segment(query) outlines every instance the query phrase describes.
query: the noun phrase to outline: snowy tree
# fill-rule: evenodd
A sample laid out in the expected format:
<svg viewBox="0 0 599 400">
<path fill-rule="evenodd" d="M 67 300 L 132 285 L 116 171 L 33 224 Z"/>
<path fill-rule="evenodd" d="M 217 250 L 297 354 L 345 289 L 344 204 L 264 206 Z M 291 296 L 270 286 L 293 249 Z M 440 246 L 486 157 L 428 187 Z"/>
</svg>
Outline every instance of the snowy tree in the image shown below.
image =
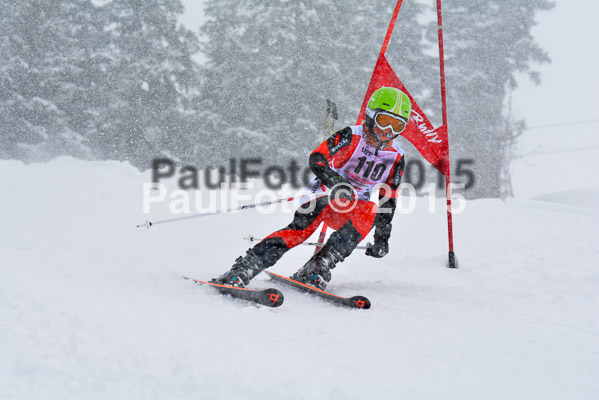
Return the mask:
<svg viewBox="0 0 599 400">
<path fill-rule="evenodd" d="M 302 161 L 322 138 L 325 99 L 336 101 L 341 116 L 337 127 L 355 122 L 395 4 L 387 1 L 331 0 L 270 1 L 266 0 L 208 0 L 206 12 L 210 20 L 202 27 L 200 40 L 176 21 L 183 8 L 179 0 L 130 0 L 53 2 L 41 0 L 2 0 L 0 55 L 0 157 L 33 160 L 68 154 L 81 157 L 128 160 L 138 167 L 147 167 L 154 156 L 167 156 L 201 166 L 222 165 L 223 156 L 262 156 L 267 161 L 288 162 L 292 157 Z M 459 159 L 474 159 L 477 182 L 470 196 L 502 196 L 506 187 L 510 146 L 523 122 L 511 120 L 506 107 L 518 73 L 529 73 L 534 80 L 539 78 L 530 65 L 549 60 L 530 35 L 536 11 L 550 9 L 549 0 L 514 0 L 496 1 L 455 0 L 445 8 L 445 25 L 451 149 L 454 167 Z M 405 1 L 386 55 L 391 65 L 432 120 L 440 124 L 438 67 L 435 59 L 436 21 L 427 29 L 423 17 L 428 16 L 420 1 Z M 200 68 L 190 58 L 201 47 L 209 62 Z"/>
<path fill-rule="evenodd" d="M 194 153 L 193 146 L 203 139 L 195 133 L 198 129 L 193 125 L 194 103 L 199 82 L 197 67 L 190 56 L 197 51 L 197 36 L 177 23 L 177 15 L 184 11 L 179 0 L 114 0 L 102 7 L 107 19 L 105 30 L 108 36 L 108 52 L 112 60 L 106 69 L 104 83 L 110 100 L 105 106 L 94 134 L 90 139 L 102 152 L 104 158 L 128 160 L 138 166 L 148 167 L 153 157 L 166 155 L 175 158 L 180 158 Z"/>
<path fill-rule="evenodd" d="M 520 73 L 528 73 L 532 79 L 538 82 L 540 76 L 530 67 L 534 63 L 549 62 L 548 56 L 532 38 L 531 29 L 535 24 L 535 12 L 552 8 L 552 3 L 546 0 L 495 0 L 482 2 L 475 0 L 453 0 L 444 10 L 450 139 L 452 162 L 455 167 L 458 159 L 474 159 L 474 165 L 469 165 L 476 170 L 476 184 L 468 194 L 471 197 L 503 197 L 508 186 L 509 178 L 507 170 L 511 145 L 523 121 L 514 121 L 509 113 L 509 95 L 516 87 L 516 76 Z M 430 30 L 430 40 L 436 40 L 436 23 Z"/>
<path fill-rule="evenodd" d="M 49 158 L 57 154 L 87 155 L 89 151 L 84 144 L 84 138 L 72 123 L 72 116 L 81 115 L 84 95 L 91 88 L 85 76 L 88 72 L 86 63 L 90 60 L 93 43 L 90 32 L 97 32 L 98 28 L 93 19 L 93 6 L 90 1 L 82 0 L 58 3 L 39 0 L 28 0 L 20 1 L 2 0 L 2 13 L 0 53 L 0 112 L 2 119 L 0 126 L 0 157 L 28 160 Z"/>
<path fill-rule="evenodd" d="M 292 158 L 303 160 L 322 138 L 325 99 L 329 98 L 337 103 L 340 114 L 340 124 L 354 124 L 395 5 L 381 0 L 370 2 L 333 0 L 329 1 L 210 0 L 205 10 L 210 19 L 202 29 L 202 44 L 209 61 L 203 71 L 204 79 L 202 108 L 207 111 L 206 128 L 214 139 L 210 146 L 230 149 L 233 154 L 246 154 L 259 155 L 268 159 L 282 161 Z M 391 59 L 396 60 L 398 73 L 423 68 L 423 27 L 416 22 L 419 6 L 414 4 L 411 11 L 402 16 L 403 35 L 395 36 L 389 48 Z M 422 90 L 426 82 L 415 74 L 401 78 L 416 91 Z"/>
<path fill-rule="evenodd" d="M 179 0 L 154 0 L 150 1 L 116 0 L 95 5 L 90 0 L 76 0 L 68 2 L 53 2 L 41 0 L 2 1 L 2 33 L 0 69 L 1 79 L 0 109 L 2 113 L 0 157 L 39 160 L 65 154 L 82 157 L 127 160 L 139 167 L 148 167 L 153 157 L 166 154 L 175 158 L 191 157 L 197 153 L 193 147 L 202 140 L 196 128 L 195 99 L 198 94 L 199 79 L 197 66 L 190 57 L 198 48 L 196 35 L 178 25 L 176 16 L 184 11 Z"/>
</svg>

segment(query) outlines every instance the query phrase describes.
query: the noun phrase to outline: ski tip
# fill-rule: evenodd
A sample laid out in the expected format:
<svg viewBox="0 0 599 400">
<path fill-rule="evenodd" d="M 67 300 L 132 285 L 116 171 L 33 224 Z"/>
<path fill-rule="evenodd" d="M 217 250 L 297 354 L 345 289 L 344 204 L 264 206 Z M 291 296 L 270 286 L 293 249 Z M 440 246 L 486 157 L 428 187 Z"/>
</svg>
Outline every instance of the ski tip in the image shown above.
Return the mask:
<svg viewBox="0 0 599 400">
<path fill-rule="evenodd" d="M 354 296 L 349 299 L 354 308 L 363 309 L 369 309 L 371 306 L 369 299 L 363 296 Z"/>
<path fill-rule="evenodd" d="M 278 290 L 273 288 L 269 288 L 264 290 L 264 293 L 269 303 L 268 305 L 272 307 L 278 307 L 282 305 L 284 301 L 284 298 L 283 293 Z"/>
</svg>

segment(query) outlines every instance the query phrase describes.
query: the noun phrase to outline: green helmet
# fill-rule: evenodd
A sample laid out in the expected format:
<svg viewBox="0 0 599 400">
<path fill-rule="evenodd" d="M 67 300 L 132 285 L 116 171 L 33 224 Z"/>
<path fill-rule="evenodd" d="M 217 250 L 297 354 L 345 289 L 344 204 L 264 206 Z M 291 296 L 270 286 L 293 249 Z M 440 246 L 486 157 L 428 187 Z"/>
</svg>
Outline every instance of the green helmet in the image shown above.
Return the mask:
<svg viewBox="0 0 599 400">
<path fill-rule="evenodd" d="M 375 115 L 377 110 L 382 110 L 390 112 L 396 115 L 402 119 L 407 123 L 409 120 L 411 113 L 411 102 L 408 96 L 402 91 L 396 88 L 390 87 L 381 87 L 373 93 L 367 105 L 366 112 L 366 116 L 372 119 Z"/>
</svg>

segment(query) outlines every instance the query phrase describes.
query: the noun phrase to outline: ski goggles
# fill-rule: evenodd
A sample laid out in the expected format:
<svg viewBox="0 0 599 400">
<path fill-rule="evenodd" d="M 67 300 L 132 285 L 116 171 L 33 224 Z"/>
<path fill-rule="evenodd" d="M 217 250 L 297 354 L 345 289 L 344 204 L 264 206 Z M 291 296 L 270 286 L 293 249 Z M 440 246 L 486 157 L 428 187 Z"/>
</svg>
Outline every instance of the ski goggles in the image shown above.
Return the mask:
<svg viewBox="0 0 599 400">
<path fill-rule="evenodd" d="M 395 135 L 399 134 L 405 130 L 407 122 L 402 119 L 395 114 L 389 113 L 382 111 L 380 111 L 375 114 L 374 120 L 375 124 L 382 130 L 385 130 L 391 128 L 393 134 L 384 136 L 392 137 L 394 133 Z"/>
</svg>

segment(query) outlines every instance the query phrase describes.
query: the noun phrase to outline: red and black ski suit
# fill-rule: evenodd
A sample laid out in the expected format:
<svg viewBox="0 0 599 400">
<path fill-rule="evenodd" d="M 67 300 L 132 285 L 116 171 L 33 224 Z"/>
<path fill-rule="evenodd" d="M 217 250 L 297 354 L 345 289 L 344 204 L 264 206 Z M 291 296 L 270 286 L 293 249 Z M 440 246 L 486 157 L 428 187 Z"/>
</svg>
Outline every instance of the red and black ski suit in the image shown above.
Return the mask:
<svg viewBox="0 0 599 400">
<path fill-rule="evenodd" d="M 363 127 L 359 125 L 345 128 L 335 133 L 315 149 L 310 156 L 309 165 L 316 177 L 313 181 L 313 192 L 317 197 L 299 208 L 295 213 L 293 221 L 286 227 L 269 235 L 251 250 L 260 260 L 264 269 L 275 264 L 285 252 L 307 240 L 323 222 L 335 231 L 328 240 L 345 259 L 375 226 L 375 239 L 388 240 L 391 230 L 391 222 L 396 206 L 396 198 L 405 163 L 403 150 L 395 143 L 385 149 L 377 150 L 366 143 L 363 137 Z M 349 184 L 354 192 L 353 208 L 340 205 L 343 200 L 337 200 L 325 193 L 325 188 L 333 188 L 340 184 Z M 379 192 L 379 205 L 369 200 L 374 186 L 373 182 L 386 185 Z"/>
</svg>

